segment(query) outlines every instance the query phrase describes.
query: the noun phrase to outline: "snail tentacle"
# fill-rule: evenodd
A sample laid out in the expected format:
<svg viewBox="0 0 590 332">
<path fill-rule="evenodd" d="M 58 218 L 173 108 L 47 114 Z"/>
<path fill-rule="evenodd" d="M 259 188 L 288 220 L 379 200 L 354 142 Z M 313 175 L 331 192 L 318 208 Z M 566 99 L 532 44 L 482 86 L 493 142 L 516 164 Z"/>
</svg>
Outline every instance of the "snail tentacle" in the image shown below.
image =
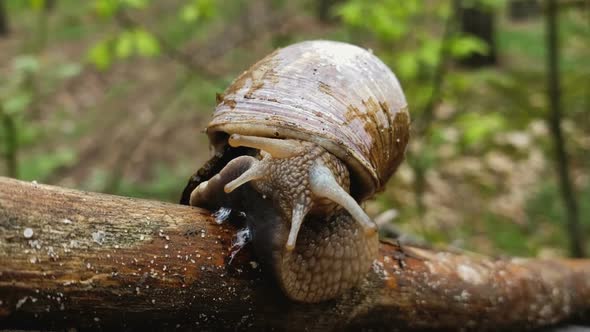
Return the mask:
<svg viewBox="0 0 590 332">
<path fill-rule="evenodd" d="M 239 187 L 246 183 L 251 181 L 260 179 L 264 177 L 268 171 L 266 166 L 268 166 L 264 159 L 261 162 L 252 157 L 249 157 L 255 160 L 250 163 L 249 168 L 237 178 L 226 184 L 224 188 L 225 193 L 230 193 Z"/>
<path fill-rule="evenodd" d="M 227 184 L 239 178 L 254 165 L 259 162 L 256 158 L 249 156 L 241 156 L 232 160 L 217 174 L 207 181 L 201 183 L 191 192 L 190 199 L 190 206 L 209 206 L 223 199 L 220 196 L 224 194 L 224 189 Z"/>
<path fill-rule="evenodd" d="M 292 214 L 291 221 L 291 225 L 286 246 L 286 250 L 292 251 L 295 247 L 297 236 L 299 232 L 301 226 L 306 215 L 309 210 L 309 206 L 299 203 L 297 203 L 294 208 Z"/>
<path fill-rule="evenodd" d="M 302 153 L 304 150 L 301 143 L 296 140 L 267 138 L 266 137 L 248 136 L 234 134 L 229 137 L 228 142 L 230 146 L 235 147 L 243 146 L 257 149 L 268 153 L 275 158 L 289 158 Z"/>
<path fill-rule="evenodd" d="M 366 234 L 370 235 L 376 232 L 376 225 L 353 198 L 339 185 L 331 171 L 325 166 L 318 163 L 310 171 L 310 185 L 313 193 L 318 196 L 327 198 L 346 209 L 350 214 L 363 228 Z"/>
</svg>

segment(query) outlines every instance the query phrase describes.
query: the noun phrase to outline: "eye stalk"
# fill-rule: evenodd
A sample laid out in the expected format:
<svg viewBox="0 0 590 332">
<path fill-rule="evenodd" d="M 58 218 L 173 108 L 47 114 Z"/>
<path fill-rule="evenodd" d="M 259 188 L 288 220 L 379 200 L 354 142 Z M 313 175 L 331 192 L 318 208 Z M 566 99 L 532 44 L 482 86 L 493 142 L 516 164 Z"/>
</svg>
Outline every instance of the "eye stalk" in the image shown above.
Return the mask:
<svg viewBox="0 0 590 332">
<path fill-rule="evenodd" d="M 346 209 L 350 214 L 362 227 L 365 231 L 365 235 L 371 235 L 375 233 L 377 228 L 376 225 L 353 198 L 337 182 L 333 174 L 325 165 L 317 164 L 310 170 L 310 184 L 312 192 L 319 197 L 325 197 Z"/>
<path fill-rule="evenodd" d="M 228 140 L 229 145 L 233 147 L 237 147 L 241 146 L 253 148 L 266 152 L 275 158 L 289 158 L 295 156 L 304 152 L 303 144 L 300 141 L 287 139 L 275 139 L 263 137 L 249 136 L 245 136 L 237 134 L 232 134 Z"/>
</svg>

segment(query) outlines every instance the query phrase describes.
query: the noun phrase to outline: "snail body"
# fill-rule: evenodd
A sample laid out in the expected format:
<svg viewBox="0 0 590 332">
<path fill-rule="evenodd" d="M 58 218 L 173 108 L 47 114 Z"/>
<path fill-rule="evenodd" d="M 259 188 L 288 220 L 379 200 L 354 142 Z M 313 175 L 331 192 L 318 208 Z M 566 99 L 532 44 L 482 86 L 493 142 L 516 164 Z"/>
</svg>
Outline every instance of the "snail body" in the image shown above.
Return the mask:
<svg viewBox="0 0 590 332">
<path fill-rule="evenodd" d="M 396 77 L 377 57 L 363 49 L 349 44 L 329 41 L 307 41 L 279 49 L 258 62 L 236 79 L 218 99 L 218 104 L 206 131 L 217 154 L 191 178 L 183 194 L 182 203 L 211 208 L 228 206 L 245 212 L 257 255 L 273 273 L 286 295 L 293 300 L 304 302 L 317 302 L 335 297 L 358 284 L 364 277 L 377 253 L 378 237 L 375 224 L 364 212 L 359 203 L 381 190 L 403 159 L 409 133 L 409 118 L 405 98 Z"/>
</svg>

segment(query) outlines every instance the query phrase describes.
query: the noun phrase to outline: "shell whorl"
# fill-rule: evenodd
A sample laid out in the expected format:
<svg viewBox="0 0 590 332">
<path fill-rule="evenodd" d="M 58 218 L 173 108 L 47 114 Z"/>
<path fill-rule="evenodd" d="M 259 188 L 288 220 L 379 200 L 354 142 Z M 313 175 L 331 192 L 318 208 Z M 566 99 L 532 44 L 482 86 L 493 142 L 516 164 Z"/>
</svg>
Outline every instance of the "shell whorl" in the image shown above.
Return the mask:
<svg viewBox="0 0 590 332">
<path fill-rule="evenodd" d="M 409 133 L 409 118 L 406 101 L 398 80 L 388 67 L 370 52 L 354 45 L 330 41 L 306 41 L 277 50 L 258 62 L 235 80 L 228 88 L 220 99 L 207 130 L 213 144 L 217 146 L 225 144 L 226 133 L 270 137 L 299 139 L 316 143 L 345 162 L 351 170 L 353 183 L 352 194 L 358 200 L 363 200 L 381 189 L 403 159 Z"/>
</svg>

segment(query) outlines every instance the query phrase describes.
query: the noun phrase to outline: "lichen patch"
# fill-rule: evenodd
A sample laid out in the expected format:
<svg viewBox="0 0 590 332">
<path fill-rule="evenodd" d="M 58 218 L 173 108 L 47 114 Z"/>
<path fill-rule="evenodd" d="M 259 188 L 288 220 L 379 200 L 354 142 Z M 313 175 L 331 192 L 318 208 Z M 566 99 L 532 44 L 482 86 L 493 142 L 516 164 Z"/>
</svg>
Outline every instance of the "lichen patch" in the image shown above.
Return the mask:
<svg viewBox="0 0 590 332">
<path fill-rule="evenodd" d="M 476 285 L 482 284 L 485 280 L 485 276 L 483 276 L 481 272 L 472 267 L 467 265 L 462 264 L 458 266 L 457 271 L 458 275 L 463 281 Z"/>
</svg>

